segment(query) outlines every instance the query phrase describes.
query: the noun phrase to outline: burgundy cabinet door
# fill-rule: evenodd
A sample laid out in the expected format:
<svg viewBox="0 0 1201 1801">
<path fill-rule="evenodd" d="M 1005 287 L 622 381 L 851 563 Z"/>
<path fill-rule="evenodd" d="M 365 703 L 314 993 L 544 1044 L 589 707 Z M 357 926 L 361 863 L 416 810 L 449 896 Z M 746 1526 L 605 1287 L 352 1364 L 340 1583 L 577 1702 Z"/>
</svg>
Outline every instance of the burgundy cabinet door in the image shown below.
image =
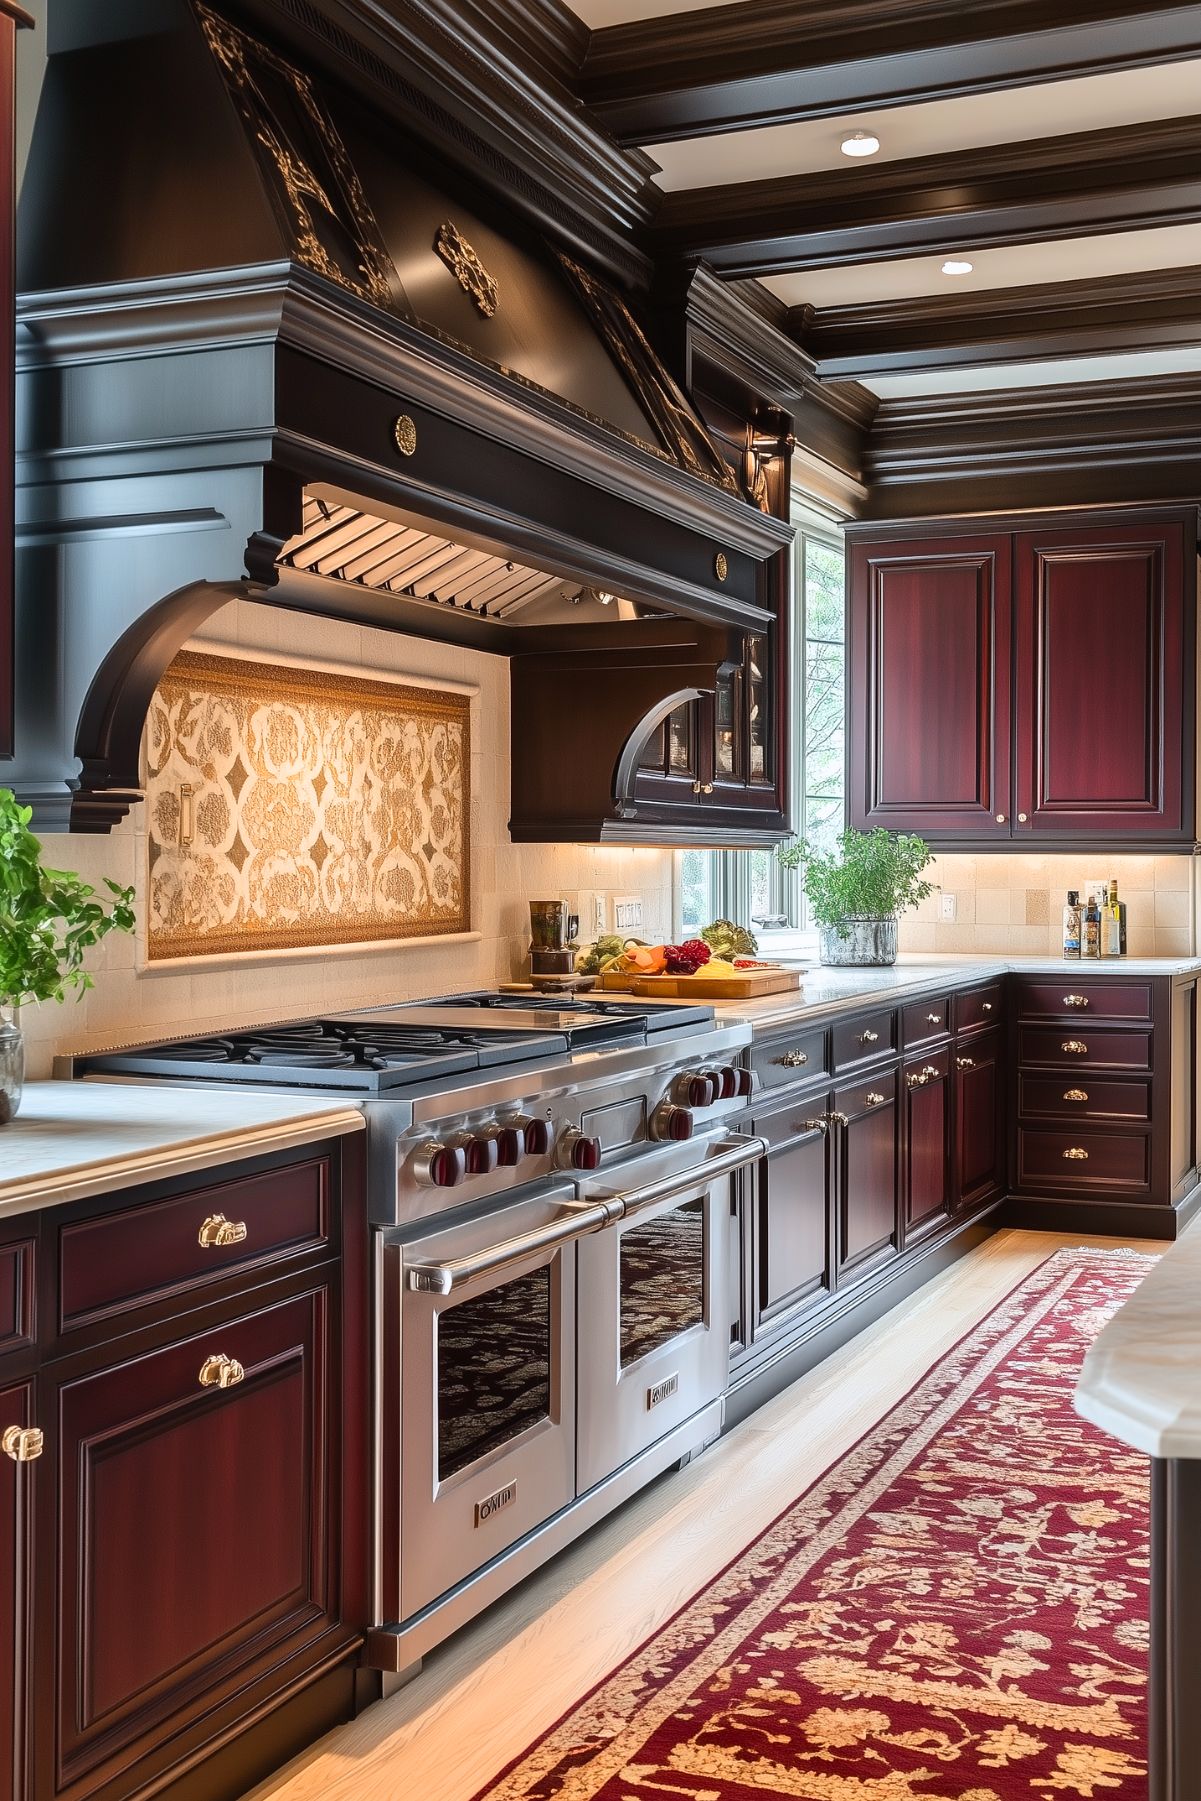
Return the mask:
<svg viewBox="0 0 1201 1801">
<path fill-rule="evenodd" d="M 965 1211 L 985 1204 L 999 1195 L 1006 1181 L 1005 1104 L 1005 1069 L 1002 1051 L 1003 1039 L 1000 1031 L 990 1031 L 967 1038 L 957 1046 L 955 1081 L 955 1149 L 956 1173 L 954 1205 Z"/>
<path fill-rule="evenodd" d="M 1126 526 L 1021 533 L 1015 540 L 1017 670 L 1015 728 L 1017 759 L 1015 836 L 1111 831 L 1159 839 L 1193 838 L 1193 636 L 1186 590 L 1183 526 L 1160 522 L 1150 527 Z"/>
<path fill-rule="evenodd" d="M 905 1243 L 911 1242 L 948 1216 L 951 1203 L 951 1050 L 944 1048 L 936 1056 L 917 1056 L 906 1063 L 902 1070 L 902 1092 L 905 1115 L 904 1155 Z"/>
<path fill-rule="evenodd" d="M 829 1218 L 829 1177 L 831 1144 L 827 1133 L 816 1127 L 805 1132 L 804 1120 L 825 1110 L 826 1096 L 808 1103 L 797 1103 L 770 1121 L 756 1121 L 756 1130 L 770 1132 L 774 1150 L 756 1172 L 754 1228 L 754 1285 L 752 1334 L 755 1339 L 775 1330 L 829 1290 L 831 1269 Z M 781 1132 L 796 1131 L 777 1144 L 776 1120 Z"/>
<path fill-rule="evenodd" d="M 850 819 L 852 826 L 1006 839 L 1010 836 L 1011 539 L 1001 536 L 854 542 L 849 565 Z"/>
<path fill-rule="evenodd" d="M 840 1091 L 835 1100 L 841 1143 L 837 1166 L 837 1243 L 839 1280 L 859 1273 L 897 1254 L 900 1244 L 902 1227 L 898 1108 L 896 1098 L 897 1073 L 891 1073 L 853 1091 Z"/>
<path fill-rule="evenodd" d="M 149 1353 L 61 1381 L 58 1390 L 56 1637 L 53 1732 L 38 1732 L 54 1768 L 39 1769 L 38 1796 L 90 1794 L 119 1775 L 131 1790 L 186 1746 L 188 1730 L 223 1704 L 248 1705 L 255 1680 L 275 1680 L 290 1653 L 313 1648 L 337 1617 L 337 1416 L 330 1380 L 331 1293 L 324 1284 Z M 221 1388 L 214 1379 L 216 1357 L 234 1361 L 234 1384 Z"/>
<path fill-rule="evenodd" d="M 37 1463 L 19 1463 L 0 1453 L 0 1797 L 23 1801 L 26 1791 L 25 1693 L 31 1583 L 29 1522 L 31 1485 L 35 1479 Z M 31 1385 L 23 1382 L 0 1390 L 0 1435 L 12 1427 L 26 1428 L 32 1424 Z"/>
</svg>

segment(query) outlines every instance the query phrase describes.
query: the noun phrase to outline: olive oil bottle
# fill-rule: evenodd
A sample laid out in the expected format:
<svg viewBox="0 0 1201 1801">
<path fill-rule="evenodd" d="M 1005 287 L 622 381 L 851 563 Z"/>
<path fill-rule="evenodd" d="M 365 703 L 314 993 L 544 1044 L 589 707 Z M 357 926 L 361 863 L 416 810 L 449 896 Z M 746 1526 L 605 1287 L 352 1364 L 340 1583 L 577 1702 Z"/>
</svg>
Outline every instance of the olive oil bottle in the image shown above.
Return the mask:
<svg viewBox="0 0 1201 1801">
<path fill-rule="evenodd" d="M 1117 880 L 1110 878 L 1108 885 L 1108 895 L 1102 910 L 1101 937 L 1102 956 L 1117 957 L 1127 955 L 1126 905 L 1118 900 Z"/>
<path fill-rule="evenodd" d="M 1081 913 L 1078 890 L 1069 890 L 1063 912 L 1063 957 L 1069 960 L 1079 960 L 1081 956 Z"/>
<path fill-rule="evenodd" d="M 1081 954 L 1084 959 L 1098 959 L 1101 954 L 1101 911 L 1095 891 L 1089 894 L 1083 917 L 1082 926 Z"/>
</svg>

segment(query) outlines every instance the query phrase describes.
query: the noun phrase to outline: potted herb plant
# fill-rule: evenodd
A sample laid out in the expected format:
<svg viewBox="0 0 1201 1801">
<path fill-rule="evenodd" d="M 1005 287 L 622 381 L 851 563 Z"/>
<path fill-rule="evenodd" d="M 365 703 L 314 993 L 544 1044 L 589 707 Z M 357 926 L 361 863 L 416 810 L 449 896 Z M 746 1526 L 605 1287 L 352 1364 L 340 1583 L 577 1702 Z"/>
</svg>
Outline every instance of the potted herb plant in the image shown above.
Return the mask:
<svg viewBox="0 0 1201 1801">
<path fill-rule="evenodd" d="M 41 861 L 42 845 L 29 829 L 31 809 L 19 805 L 11 790 L 0 788 L 0 1126 L 9 1122 L 18 1110 L 24 1081 L 24 1043 L 19 1021 L 19 1008 L 27 1002 L 64 1001 L 69 987 L 81 993 L 93 985 L 92 976 L 82 967 L 85 953 L 114 930 L 133 931 L 133 891 L 108 880 L 105 885 L 113 898 L 107 903 L 76 874 L 45 868 Z"/>
<path fill-rule="evenodd" d="M 820 962 L 827 965 L 891 966 L 897 956 L 898 916 L 935 892 L 935 885 L 922 876 L 933 855 L 921 837 L 878 829 L 866 834 L 848 828 L 837 840 L 837 854 L 816 852 L 803 840 L 778 848 L 777 859 L 787 867 L 803 866 L 803 884 L 812 916 L 819 929 Z"/>
</svg>

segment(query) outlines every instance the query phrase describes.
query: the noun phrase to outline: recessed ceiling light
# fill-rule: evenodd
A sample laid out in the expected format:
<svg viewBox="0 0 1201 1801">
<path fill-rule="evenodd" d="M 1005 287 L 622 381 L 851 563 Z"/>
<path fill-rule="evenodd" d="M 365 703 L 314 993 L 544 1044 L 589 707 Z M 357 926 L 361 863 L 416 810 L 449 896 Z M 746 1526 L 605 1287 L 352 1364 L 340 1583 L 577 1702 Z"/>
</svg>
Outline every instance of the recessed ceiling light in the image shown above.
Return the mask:
<svg viewBox="0 0 1201 1801">
<path fill-rule="evenodd" d="M 961 276 L 969 274 L 974 270 L 972 262 L 962 259 L 948 259 L 942 264 L 941 271 L 946 276 Z"/>
<path fill-rule="evenodd" d="M 880 148 L 880 141 L 875 135 L 859 130 L 843 140 L 841 146 L 842 153 L 851 157 L 867 157 L 875 154 Z"/>
</svg>

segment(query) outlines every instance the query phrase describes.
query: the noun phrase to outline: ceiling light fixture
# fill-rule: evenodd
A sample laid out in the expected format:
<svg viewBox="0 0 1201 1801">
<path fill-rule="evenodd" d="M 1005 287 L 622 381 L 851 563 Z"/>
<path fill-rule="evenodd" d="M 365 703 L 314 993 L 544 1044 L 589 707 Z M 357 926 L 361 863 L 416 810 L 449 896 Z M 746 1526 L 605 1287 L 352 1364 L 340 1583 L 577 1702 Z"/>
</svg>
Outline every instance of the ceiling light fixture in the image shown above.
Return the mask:
<svg viewBox="0 0 1201 1801">
<path fill-rule="evenodd" d="M 946 276 L 961 276 L 969 274 L 973 271 L 973 265 L 971 261 L 960 259 L 948 259 L 942 264 L 941 271 Z"/>
<path fill-rule="evenodd" d="M 867 157 L 875 154 L 880 148 L 880 141 L 875 135 L 859 130 L 843 140 L 841 146 L 842 153 L 851 157 Z"/>
</svg>

